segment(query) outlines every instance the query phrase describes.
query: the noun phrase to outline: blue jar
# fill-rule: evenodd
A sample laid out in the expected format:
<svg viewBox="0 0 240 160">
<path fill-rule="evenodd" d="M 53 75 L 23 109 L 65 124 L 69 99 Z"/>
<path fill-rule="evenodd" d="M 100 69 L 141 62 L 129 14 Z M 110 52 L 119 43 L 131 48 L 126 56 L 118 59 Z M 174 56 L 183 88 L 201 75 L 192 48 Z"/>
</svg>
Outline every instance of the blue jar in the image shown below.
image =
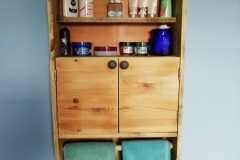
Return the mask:
<svg viewBox="0 0 240 160">
<path fill-rule="evenodd" d="M 72 42 L 72 55 L 75 56 L 91 56 L 91 49 L 92 43 L 90 42 Z"/>
<path fill-rule="evenodd" d="M 158 28 L 160 29 L 155 29 L 151 31 L 151 48 L 150 55 L 161 56 L 168 56 L 173 54 L 172 50 L 172 39 L 170 33 L 170 28 L 166 25 L 162 25 Z"/>
</svg>

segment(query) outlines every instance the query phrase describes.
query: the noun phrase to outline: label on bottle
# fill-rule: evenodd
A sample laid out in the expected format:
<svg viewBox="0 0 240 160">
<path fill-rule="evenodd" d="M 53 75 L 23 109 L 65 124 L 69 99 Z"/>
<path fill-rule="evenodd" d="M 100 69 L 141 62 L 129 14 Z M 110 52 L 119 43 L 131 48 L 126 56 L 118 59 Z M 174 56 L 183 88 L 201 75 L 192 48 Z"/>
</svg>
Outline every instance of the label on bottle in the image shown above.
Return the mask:
<svg viewBox="0 0 240 160">
<path fill-rule="evenodd" d="M 136 49 L 136 53 L 139 54 L 147 54 L 149 50 L 148 48 L 150 47 L 147 46 L 137 46 Z"/>
<path fill-rule="evenodd" d="M 133 47 L 129 46 L 124 46 L 123 49 L 123 53 L 133 53 Z"/>
<path fill-rule="evenodd" d="M 74 51 L 74 55 L 81 56 L 90 56 L 91 54 L 91 49 L 84 47 L 80 47 L 78 48 L 74 48 L 75 52 Z"/>
<path fill-rule="evenodd" d="M 64 56 L 67 56 L 68 54 L 66 42 L 67 41 L 63 38 L 62 40 L 61 38 L 61 45 L 60 54 Z"/>
<path fill-rule="evenodd" d="M 147 16 L 148 12 L 148 3 L 147 2 L 149 1 L 145 0 L 139 0 L 138 7 L 138 15 L 142 17 L 143 17 Z"/>
<path fill-rule="evenodd" d="M 112 10 L 108 11 L 108 17 L 122 17 L 122 11 L 110 11 Z"/>
<path fill-rule="evenodd" d="M 93 0 L 80 0 L 79 3 L 79 7 L 80 17 L 93 17 L 94 15 L 94 4 Z"/>
<path fill-rule="evenodd" d="M 162 54 L 165 55 L 169 55 L 170 53 L 169 54 L 170 41 L 169 37 L 163 37 L 162 42 Z"/>
<path fill-rule="evenodd" d="M 73 13 L 77 13 L 77 9 L 73 9 L 69 8 L 69 12 Z"/>
<path fill-rule="evenodd" d="M 137 15 L 138 11 L 138 0 L 129 0 L 129 15 Z"/>
<path fill-rule="evenodd" d="M 77 11 L 76 0 L 71 0 L 70 5 L 71 8 L 69 8 L 69 12 L 73 13 L 77 13 L 78 9 Z"/>
</svg>

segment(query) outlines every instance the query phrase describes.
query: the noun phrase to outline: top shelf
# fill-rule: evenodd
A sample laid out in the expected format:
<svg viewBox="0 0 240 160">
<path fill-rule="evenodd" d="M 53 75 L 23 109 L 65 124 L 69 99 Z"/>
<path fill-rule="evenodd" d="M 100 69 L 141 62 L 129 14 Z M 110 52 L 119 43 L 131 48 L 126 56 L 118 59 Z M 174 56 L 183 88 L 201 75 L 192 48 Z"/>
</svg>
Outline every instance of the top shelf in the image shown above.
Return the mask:
<svg viewBox="0 0 240 160">
<path fill-rule="evenodd" d="M 157 23 L 175 23 L 176 21 L 176 17 L 168 18 L 162 18 L 158 17 L 154 18 L 111 18 L 105 17 L 101 18 L 97 17 L 90 18 L 74 17 L 60 17 L 62 18 L 57 18 L 57 22 L 60 23 L 145 23 L 147 24 L 152 23 L 156 24 Z"/>
</svg>

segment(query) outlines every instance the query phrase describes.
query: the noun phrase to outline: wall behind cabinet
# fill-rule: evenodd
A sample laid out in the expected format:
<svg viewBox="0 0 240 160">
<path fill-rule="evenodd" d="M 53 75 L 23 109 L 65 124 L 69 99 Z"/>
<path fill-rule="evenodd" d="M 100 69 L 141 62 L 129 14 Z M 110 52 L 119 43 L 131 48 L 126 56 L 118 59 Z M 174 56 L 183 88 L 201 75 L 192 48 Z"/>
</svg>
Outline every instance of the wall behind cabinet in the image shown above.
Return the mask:
<svg viewBox="0 0 240 160">
<path fill-rule="evenodd" d="M 239 8 L 240 4 L 240 0 L 225 1 L 213 0 L 209 1 L 205 0 L 198 1 L 188 0 L 187 35 L 185 85 L 183 126 L 182 149 L 182 160 L 240 160 L 240 135 L 239 137 L 240 129 L 240 97 L 240 47 L 239 43 L 240 35 L 240 12 Z M 0 0 L 0 160 L 54 160 L 52 140 L 51 118 L 49 80 L 48 31 L 47 25 L 46 4 L 46 0 Z M 209 38 L 205 35 L 211 35 Z"/>
<path fill-rule="evenodd" d="M 50 99 L 49 68 L 48 37 L 46 0 L 1 0 L 0 3 L 0 160 L 53 160 L 54 158 L 52 138 Z"/>
</svg>

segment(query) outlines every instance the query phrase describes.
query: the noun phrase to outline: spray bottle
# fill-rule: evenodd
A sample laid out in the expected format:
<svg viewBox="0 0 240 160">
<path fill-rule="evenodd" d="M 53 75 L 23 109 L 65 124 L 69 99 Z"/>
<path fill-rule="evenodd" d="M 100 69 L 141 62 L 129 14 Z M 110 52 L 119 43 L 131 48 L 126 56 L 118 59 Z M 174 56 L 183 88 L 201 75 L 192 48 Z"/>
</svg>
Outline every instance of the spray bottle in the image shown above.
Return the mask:
<svg viewBox="0 0 240 160">
<path fill-rule="evenodd" d="M 161 0 L 160 13 L 160 17 L 163 17 L 168 18 L 172 17 L 172 7 L 171 0 Z"/>
</svg>

